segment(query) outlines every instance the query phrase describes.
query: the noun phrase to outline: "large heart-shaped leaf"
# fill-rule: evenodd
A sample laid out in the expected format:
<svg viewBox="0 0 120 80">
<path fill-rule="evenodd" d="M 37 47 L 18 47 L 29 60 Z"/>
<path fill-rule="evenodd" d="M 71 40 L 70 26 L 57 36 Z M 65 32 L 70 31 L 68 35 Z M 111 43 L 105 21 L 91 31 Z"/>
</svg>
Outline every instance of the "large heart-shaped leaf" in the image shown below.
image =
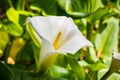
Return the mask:
<svg viewBox="0 0 120 80">
<path fill-rule="evenodd" d="M 103 22 L 102 25 L 100 25 L 98 34 L 97 35 L 95 39 L 95 45 L 97 52 L 97 54 L 101 55 L 99 56 L 103 58 L 103 62 L 104 62 L 107 68 L 109 68 L 110 64 L 111 64 L 112 54 L 112 50 L 113 50 L 117 51 L 118 47 L 118 39 L 119 25 L 119 20 L 112 17 L 113 18 L 110 18 Z M 105 71 L 102 73 L 101 74 L 105 73 Z"/>
<path fill-rule="evenodd" d="M 81 0 L 57 0 L 58 3 L 60 7 L 64 10 L 70 15 L 76 17 L 85 17 L 91 14 L 91 12 L 93 12 L 97 10 L 98 8 L 103 7 L 101 0 L 83 0 L 85 1 Z"/>
</svg>

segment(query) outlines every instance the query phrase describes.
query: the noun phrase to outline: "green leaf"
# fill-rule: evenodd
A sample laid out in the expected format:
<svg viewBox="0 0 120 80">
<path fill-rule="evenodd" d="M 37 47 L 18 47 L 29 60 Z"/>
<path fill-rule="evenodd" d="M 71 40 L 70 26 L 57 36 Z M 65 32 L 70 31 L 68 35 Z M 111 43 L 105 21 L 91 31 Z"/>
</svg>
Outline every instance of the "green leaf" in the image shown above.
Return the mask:
<svg viewBox="0 0 120 80">
<path fill-rule="evenodd" d="M 87 23 L 86 19 L 82 18 L 84 19 L 74 19 L 74 23 L 77 25 L 79 30 L 84 34 L 86 33 L 86 29 Z"/>
<path fill-rule="evenodd" d="M 84 69 L 78 64 L 77 59 L 76 61 L 73 57 L 73 55 L 69 54 L 67 56 L 67 60 L 72 70 L 75 74 L 77 76 L 78 80 L 85 80 L 85 76 L 86 77 Z"/>
<path fill-rule="evenodd" d="M 100 19 L 103 18 L 104 15 L 108 13 L 108 10 L 105 6 L 104 8 L 100 8 L 95 12 L 88 17 L 87 16 L 87 21 L 90 22 L 95 22 L 95 21 Z"/>
<path fill-rule="evenodd" d="M 103 57 L 103 61 L 108 69 L 109 65 L 110 67 L 112 56 L 112 52 L 111 54 L 112 50 L 113 50 L 117 51 L 118 47 L 118 39 L 119 25 L 119 20 L 112 17 L 113 18 L 110 18 L 103 22 L 102 25 L 100 25 L 98 34 L 97 35 L 95 41 L 95 46 L 97 51 L 97 55 L 98 53 L 102 59 Z M 103 74 L 102 72 L 101 74 Z"/>
<path fill-rule="evenodd" d="M 16 69 L 12 69 L 14 76 L 14 80 L 69 80 L 64 78 L 59 78 L 45 75 L 36 73 L 34 72 L 25 71 Z"/>
<path fill-rule="evenodd" d="M 107 72 L 101 79 L 104 80 L 108 79 L 111 75 L 112 73 L 113 75 L 113 73 L 118 71 L 119 73 L 120 66 L 120 62 L 119 64 L 120 60 L 116 58 L 115 58 L 113 55 L 112 60 L 109 70 Z M 113 52 L 113 54 L 114 54 L 114 53 Z M 118 54 L 119 54 L 119 53 L 118 52 Z M 116 80 L 116 79 L 115 78 L 115 80 Z"/>
<path fill-rule="evenodd" d="M 12 72 L 8 66 L 0 61 L 0 80 L 14 80 L 14 77 Z"/>
<path fill-rule="evenodd" d="M 54 65 L 50 68 L 49 72 L 51 77 L 52 76 L 53 76 L 61 78 L 70 78 L 70 72 L 66 69 L 62 67 L 55 65 Z"/>
<path fill-rule="evenodd" d="M 12 22 L 6 21 L 8 22 L 5 22 L 3 26 L 4 26 L 5 30 L 10 34 L 14 36 L 20 36 L 23 32 L 23 31 L 22 27 L 18 24 L 16 24 Z"/>
<path fill-rule="evenodd" d="M 97 71 L 101 69 L 105 68 L 105 66 L 102 62 L 98 61 L 96 62 L 89 67 L 94 71 Z M 95 66 L 95 67 L 94 68 L 94 66 Z"/>
<path fill-rule="evenodd" d="M 104 21 L 102 25 L 100 25 L 99 32 L 96 37 L 95 44 L 97 51 L 101 52 L 103 55 L 105 57 L 107 57 L 105 58 L 104 59 L 105 59 L 104 61 L 106 62 L 104 63 L 109 63 L 106 61 L 106 58 L 108 58 L 109 57 L 110 59 L 110 57 L 112 54 L 111 55 L 112 50 L 113 50 L 117 51 L 118 47 L 117 46 L 118 42 L 118 38 L 119 26 L 119 20 L 112 17 L 113 18 L 107 19 L 109 20 Z"/>
<path fill-rule="evenodd" d="M 120 74 L 118 73 L 114 73 L 106 80 L 120 80 Z"/>
<path fill-rule="evenodd" d="M 31 6 L 32 9 L 35 9 L 39 11 L 43 10 L 43 13 L 45 12 L 45 15 L 47 14 L 48 15 L 56 15 L 57 13 L 57 8 L 56 1 L 54 0 L 50 1 L 52 0 L 37 0 L 33 2 Z M 39 8 L 40 8 L 40 9 L 39 10 Z M 43 15 L 44 15 L 44 14 L 43 14 Z"/>
<path fill-rule="evenodd" d="M 19 23 L 19 15 L 17 11 L 12 7 L 8 9 L 6 13 L 7 16 L 10 21 L 15 23 Z"/>
<path fill-rule="evenodd" d="M 14 35 L 14 36 L 20 36 L 23 33 L 23 30 L 22 27 L 20 26 L 20 24 L 19 24 L 19 13 L 12 7 L 7 10 L 6 14 L 10 22 L 5 23 L 5 26 L 8 26 L 4 28 L 8 31 L 8 33 L 10 33 L 11 35 Z M 9 27 L 8 27 L 9 26 Z"/>
<path fill-rule="evenodd" d="M 117 11 L 120 11 L 120 1 L 118 0 L 117 0 L 116 4 L 119 10 Z"/>
<path fill-rule="evenodd" d="M 89 66 L 89 65 L 86 61 L 82 60 L 78 62 L 80 66 L 81 65 L 83 67 Z"/>
<path fill-rule="evenodd" d="M 66 55 L 62 54 L 59 54 L 57 57 L 57 58 L 54 64 L 62 67 L 66 67 L 67 65 Z"/>
<path fill-rule="evenodd" d="M 118 9 L 119 12 L 120 8 L 120 0 L 102 0 L 102 1 L 104 4 L 105 5 L 110 8 L 114 8 Z"/>
<path fill-rule="evenodd" d="M 85 17 L 91 14 L 91 12 L 93 12 L 97 10 L 98 8 L 103 7 L 101 0 L 83 0 L 85 1 L 81 0 L 57 0 L 58 3 L 60 7 L 64 10 L 70 15 L 78 18 L 79 17 Z"/>
</svg>

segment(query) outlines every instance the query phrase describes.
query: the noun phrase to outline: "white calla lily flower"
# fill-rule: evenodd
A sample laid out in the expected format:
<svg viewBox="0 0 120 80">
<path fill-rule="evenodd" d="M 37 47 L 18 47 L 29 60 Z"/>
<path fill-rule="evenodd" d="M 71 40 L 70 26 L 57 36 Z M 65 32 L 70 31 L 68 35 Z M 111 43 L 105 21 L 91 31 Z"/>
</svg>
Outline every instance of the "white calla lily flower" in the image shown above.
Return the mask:
<svg viewBox="0 0 120 80">
<path fill-rule="evenodd" d="M 50 60 L 50 56 L 52 60 L 52 57 L 53 59 L 52 55 L 56 55 L 58 53 L 69 53 L 73 54 L 77 52 L 80 48 L 87 46 L 93 46 L 90 41 L 87 40 L 78 29 L 77 26 L 76 26 L 71 18 L 68 18 L 64 16 L 51 16 L 47 17 L 37 16 L 35 17 L 29 18 L 27 19 L 27 23 L 31 23 L 33 27 L 33 28 L 41 38 L 42 40 L 41 50 L 40 54 L 39 63 L 37 67 L 39 68 L 40 66 L 44 64 L 45 60 Z M 49 63 L 48 61 L 48 64 L 46 64 L 47 66 Z"/>
</svg>

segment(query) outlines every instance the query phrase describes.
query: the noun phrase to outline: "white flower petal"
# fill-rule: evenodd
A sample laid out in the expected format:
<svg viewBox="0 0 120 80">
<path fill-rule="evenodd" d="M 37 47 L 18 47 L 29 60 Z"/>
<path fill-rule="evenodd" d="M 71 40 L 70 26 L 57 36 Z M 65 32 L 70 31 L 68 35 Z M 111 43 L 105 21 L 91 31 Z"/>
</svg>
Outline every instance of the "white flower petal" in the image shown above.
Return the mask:
<svg viewBox="0 0 120 80">
<path fill-rule="evenodd" d="M 50 17 L 35 16 L 37 17 L 28 18 L 33 26 L 33 27 L 38 34 L 48 40 L 52 43 L 53 43 L 55 39 L 59 32 L 60 27 L 63 26 L 64 22 L 67 17 L 61 16 L 63 17 L 48 16 Z"/>
<path fill-rule="evenodd" d="M 66 39 L 68 35 L 72 30 L 77 29 L 78 29 L 77 26 L 76 26 L 71 18 L 65 18 L 64 23 L 63 21 L 62 26 L 59 27 L 58 32 L 62 34 L 61 37 L 58 42 L 57 45 L 59 45 L 59 48 L 63 46 L 61 45 L 65 45 L 63 44 L 65 43 L 67 39 Z"/>
<path fill-rule="evenodd" d="M 80 31 L 78 30 L 77 26 L 76 26 L 71 18 L 68 18 L 64 16 L 56 16 L 58 17 L 54 16 L 45 17 L 39 16 L 35 16 L 37 17 L 28 18 L 28 19 L 31 23 L 33 26 L 33 27 L 38 34 L 43 38 L 45 39 L 42 41 L 46 40 L 46 42 L 47 40 L 46 44 L 47 45 L 47 42 L 49 43 L 49 46 L 47 46 L 46 47 L 48 48 L 50 46 L 53 48 L 53 50 L 55 50 L 54 45 L 53 46 L 55 40 L 56 40 L 57 37 L 60 32 L 62 33 L 62 35 L 60 39 L 57 44 L 58 46 L 59 44 L 59 49 L 57 51 L 63 52 L 74 53 L 76 52 L 81 48 L 85 46 L 92 46 L 92 44 L 86 39 L 84 37 Z M 49 53 L 49 50 L 48 51 Z"/>
<path fill-rule="evenodd" d="M 60 28 L 59 27 L 59 32 L 62 32 L 62 36 L 59 44 L 60 44 L 60 46 L 64 44 L 66 41 L 66 39 L 68 35 L 72 30 L 77 29 L 78 29 L 77 26 L 76 26 L 71 18 L 66 18 L 64 22 Z"/>
<path fill-rule="evenodd" d="M 79 30 L 75 29 L 76 30 L 72 30 L 67 36 L 66 41 L 62 47 L 58 50 L 56 51 L 58 52 L 62 52 L 73 53 L 73 54 L 77 52 L 80 48 L 87 46 L 93 46 L 90 41 L 87 40 L 82 34 Z"/>
<path fill-rule="evenodd" d="M 40 53 L 40 57 L 39 62 L 43 62 L 46 58 L 55 53 L 55 51 L 51 43 L 45 39 L 43 37 L 42 39 L 42 44 Z"/>
</svg>

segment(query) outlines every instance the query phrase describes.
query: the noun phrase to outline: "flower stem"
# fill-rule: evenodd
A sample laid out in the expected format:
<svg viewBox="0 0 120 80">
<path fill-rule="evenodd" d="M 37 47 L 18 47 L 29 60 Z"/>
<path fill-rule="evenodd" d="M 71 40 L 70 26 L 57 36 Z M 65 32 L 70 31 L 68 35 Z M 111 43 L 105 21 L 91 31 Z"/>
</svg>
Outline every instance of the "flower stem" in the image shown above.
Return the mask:
<svg viewBox="0 0 120 80">
<path fill-rule="evenodd" d="M 93 38 L 93 34 L 92 33 L 93 29 L 93 25 L 91 23 L 87 23 L 87 34 L 86 34 L 88 41 L 89 39 L 92 43 Z M 91 54 L 89 54 L 90 50 L 90 48 L 87 48 L 86 56 L 86 60 L 90 62 L 91 62 Z"/>
<path fill-rule="evenodd" d="M 93 25 L 89 23 L 87 23 L 87 40 L 88 38 L 91 42 L 92 41 L 92 37 Z"/>
<path fill-rule="evenodd" d="M 8 0 L 8 5 L 9 3 L 10 7 L 13 7 L 13 5 L 11 0 Z"/>
<path fill-rule="evenodd" d="M 25 10 L 25 6 L 26 0 L 18 0 L 16 7 L 17 10 Z"/>
</svg>

